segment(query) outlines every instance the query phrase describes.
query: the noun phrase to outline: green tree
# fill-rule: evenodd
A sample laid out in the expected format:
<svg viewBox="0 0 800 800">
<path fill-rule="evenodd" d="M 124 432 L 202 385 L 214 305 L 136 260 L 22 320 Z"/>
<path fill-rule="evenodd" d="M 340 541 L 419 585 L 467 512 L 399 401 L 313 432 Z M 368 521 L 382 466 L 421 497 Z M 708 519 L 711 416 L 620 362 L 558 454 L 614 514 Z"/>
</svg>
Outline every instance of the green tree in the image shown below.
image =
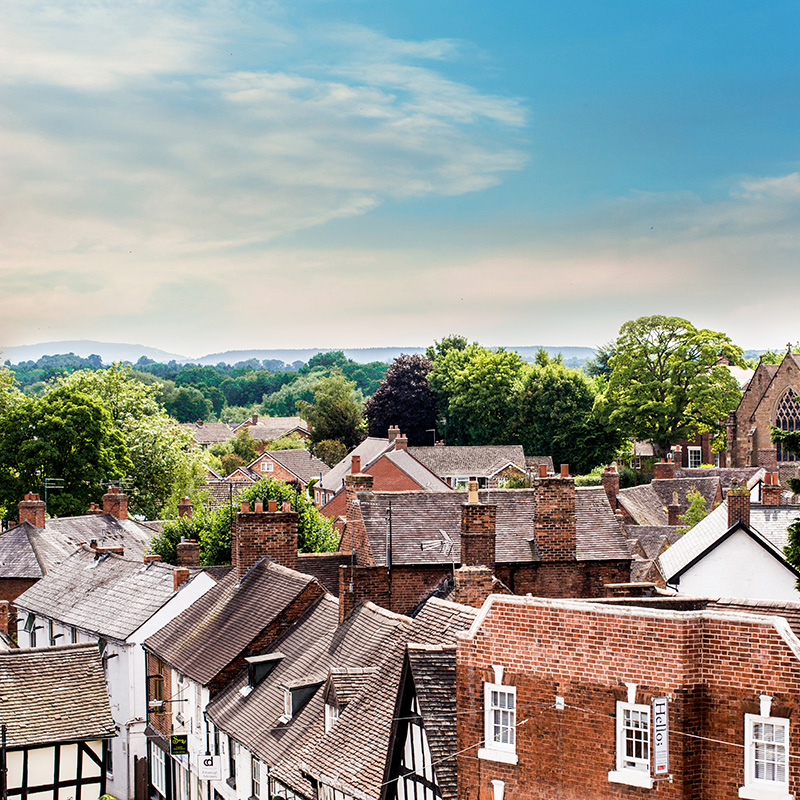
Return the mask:
<svg viewBox="0 0 800 800">
<path fill-rule="evenodd" d="M 680 439 L 692 439 L 697 433 L 712 432 L 718 437 L 724 436 L 724 422 L 729 411 L 736 407 L 741 396 L 740 388 L 725 366 L 716 364 L 720 356 L 724 356 L 733 364 L 744 367 L 743 352 L 725 334 L 694 327 L 689 321 L 676 317 L 652 316 L 626 322 L 614 343 L 607 389 L 598 403 L 597 412 L 610 426 L 619 428 L 624 435 L 651 442 L 663 454 Z"/>
<path fill-rule="evenodd" d="M 362 439 L 363 422 L 362 415 L 362 399 L 353 382 L 347 381 L 341 372 L 335 371 L 330 376 L 321 379 L 314 389 L 314 403 L 298 402 L 298 409 L 301 415 L 312 426 L 311 439 L 312 446 L 326 439 L 333 439 L 342 442 L 349 451 Z"/>
<path fill-rule="evenodd" d="M 597 419 L 594 414 L 594 403 L 598 392 L 596 384 L 583 373 L 566 367 L 557 361 L 548 360 L 542 365 L 538 363 L 527 368 L 519 389 L 513 399 L 513 423 L 514 439 L 522 444 L 527 454 L 552 456 L 554 464 L 569 463 L 576 474 L 586 474 L 598 465 L 611 461 L 621 441 L 618 431 Z"/>
<path fill-rule="evenodd" d="M 348 449 L 341 441 L 329 439 L 318 441 L 314 446 L 314 454 L 325 463 L 329 466 L 332 467 L 340 461 L 347 455 Z"/>
<path fill-rule="evenodd" d="M 169 415 L 183 423 L 206 419 L 211 412 L 211 404 L 199 389 L 192 387 L 182 386 L 169 393 L 164 399 L 164 406 Z"/>
<path fill-rule="evenodd" d="M 193 539 L 199 542 L 201 563 L 207 565 L 231 563 L 231 539 L 230 534 L 233 517 L 230 504 L 211 510 L 201 507 L 196 509 L 192 517 L 165 521 L 162 532 L 151 540 L 151 550 L 160 555 L 164 561 L 175 564 L 177 559 L 177 544 L 182 537 Z M 259 481 L 240 491 L 235 498 L 234 509 L 243 500 L 253 503 L 258 500 L 264 501 L 265 509 L 269 500 L 275 500 L 279 507 L 285 501 L 289 502 L 293 511 L 298 514 L 298 548 L 300 552 L 331 552 L 336 550 L 338 542 L 331 520 L 323 516 L 306 496 L 297 492 L 286 483 L 273 479 Z"/>
<path fill-rule="evenodd" d="M 447 443 L 453 445 L 483 445 L 508 443 L 511 436 L 512 398 L 523 372 L 525 364 L 517 353 L 503 350 L 491 351 L 475 343 L 464 348 L 451 347 L 437 356 L 429 376 L 431 387 L 437 399 L 440 413 L 445 422 Z"/>
<path fill-rule="evenodd" d="M 433 363 L 426 357 L 419 355 L 401 355 L 393 361 L 378 389 L 365 405 L 365 413 L 368 423 L 368 435 L 378 437 L 386 437 L 390 425 L 397 425 L 408 438 L 408 443 L 413 446 L 433 443 L 431 429 L 435 428 L 437 420 L 436 400 L 427 378 Z"/>
<path fill-rule="evenodd" d="M 44 478 L 61 478 L 65 488 L 48 496 L 49 511 L 56 517 L 85 514 L 90 503 L 99 501 L 103 491 L 100 483 L 109 478 L 128 475 L 132 466 L 123 437 L 114 426 L 110 415 L 100 401 L 72 386 L 66 385 L 54 389 L 42 398 L 21 398 L 12 403 L 0 417 L 0 505 L 4 506 L 6 518 L 15 516 L 16 504 L 27 491 L 41 491 Z"/>
<path fill-rule="evenodd" d="M 679 533 L 686 533 L 709 514 L 709 510 L 705 498 L 696 488 L 692 488 L 686 493 L 686 498 L 689 502 L 686 512 L 678 517 L 682 525 L 679 529 Z"/>
<path fill-rule="evenodd" d="M 194 446 L 191 433 L 176 426 L 158 402 L 159 387 L 154 384 L 145 384 L 138 380 L 130 366 L 116 364 L 107 369 L 93 372 L 81 371 L 65 379 L 63 385 L 75 387 L 100 401 L 110 414 L 113 425 L 122 434 L 132 465 L 129 475 L 132 485 L 128 492 L 130 510 L 149 519 L 176 515 L 178 503 L 183 496 L 193 497 L 198 487 L 204 480 L 202 456 Z"/>
</svg>

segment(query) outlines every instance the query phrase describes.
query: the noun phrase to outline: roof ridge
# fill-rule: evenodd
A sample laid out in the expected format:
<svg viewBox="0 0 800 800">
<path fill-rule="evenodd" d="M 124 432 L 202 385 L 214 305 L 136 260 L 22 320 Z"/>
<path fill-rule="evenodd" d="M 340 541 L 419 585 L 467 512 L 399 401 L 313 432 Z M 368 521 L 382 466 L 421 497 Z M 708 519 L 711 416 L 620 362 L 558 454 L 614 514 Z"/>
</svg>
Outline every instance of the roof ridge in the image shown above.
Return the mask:
<svg viewBox="0 0 800 800">
<path fill-rule="evenodd" d="M 387 609 L 371 601 L 367 600 L 361 604 L 361 608 L 366 608 L 379 615 L 380 616 L 385 616 L 402 622 L 411 623 L 413 622 L 412 618 Z M 338 601 L 338 598 L 334 598 Z"/>
</svg>

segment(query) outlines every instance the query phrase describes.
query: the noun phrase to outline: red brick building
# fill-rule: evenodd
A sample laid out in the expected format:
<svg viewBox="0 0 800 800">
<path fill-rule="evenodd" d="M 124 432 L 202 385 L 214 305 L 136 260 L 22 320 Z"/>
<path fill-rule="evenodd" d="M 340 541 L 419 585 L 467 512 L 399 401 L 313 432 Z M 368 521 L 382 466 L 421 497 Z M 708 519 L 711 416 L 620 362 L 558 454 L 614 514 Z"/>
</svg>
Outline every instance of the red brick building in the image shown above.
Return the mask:
<svg viewBox="0 0 800 800">
<path fill-rule="evenodd" d="M 800 789 L 800 769 L 796 755 L 800 746 L 800 640 L 797 636 L 800 604 L 658 600 L 651 601 L 593 602 L 492 595 L 469 632 L 460 635 L 457 662 L 459 800 L 507 800 L 634 798 L 658 794 L 659 798 L 689 800 L 790 800 Z"/>
</svg>

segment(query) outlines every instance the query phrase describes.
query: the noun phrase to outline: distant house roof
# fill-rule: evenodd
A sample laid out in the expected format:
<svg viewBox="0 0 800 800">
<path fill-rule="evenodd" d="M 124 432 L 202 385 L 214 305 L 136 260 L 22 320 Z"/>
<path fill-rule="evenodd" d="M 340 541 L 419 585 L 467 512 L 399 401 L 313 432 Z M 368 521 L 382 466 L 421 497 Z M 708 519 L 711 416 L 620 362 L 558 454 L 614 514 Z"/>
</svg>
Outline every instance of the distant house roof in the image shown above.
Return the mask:
<svg viewBox="0 0 800 800">
<path fill-rule="evenodd" d="M 387 438 L 367 437 L 359 445 L 332 468 L 323 478 L 318 486 L 324 490 L 335 493 L 341 490 L 345 476 L 350 473 L 352 455 L 360 456 L 362 471 L 378 457 L 394 446 Z"/>
<path fill-rule="evenodd" d="M 248 685 L 248 676 L 243 674 L 208 705 L 208 715 L 217 727 L 228 734 L 270 765 L 270 774 L 306 796 L 314 797 L 311 785 L 297 767 L 297 752 L 314 746 L 324 735 L 323 687 L 332 669 L 377 666 L 399 632 L 409 626 L 411 620 L 368 603 L 358 608 L 340 625 L 338 599 L 325 594 L 270 650 L 283 655 L 272 671 L 246 695 L 242 692 Z M 295 686 L 314 686 L 304 698 L 305 704 L 294 712 L 290 720 L 284 722 L 284 693 Z"/>
<path fill-rule="evenodd" d="M 706 552 L 715 547 L 731 528 L 728 523 L 727 503 L 724 502 L 685 534 L 659 557 L 662 574 L 669 580 L 679 574 Z M 761 506 L 751 505 L 749 531 L 761 539 L 778 560 L 784 561 L 783 549 L 788 543 L 788 527 L 800 514 L 800 509 L 796 506 Z"/>
<path fill-rule="evenodd" d="M 655 479 L 651 483 L 620 490 L 617 495 L 617 501 L 639 525 L 658 526 L 667 525 L 668 519 L 666 507 L 672 504 L 675 492 L 678 496 L 679 513 L 684 514 L 689 505 L 687 494 L 693 489 L 701 494 L 705 500 L 707 509 L 711 509 L 716 498 L 721 497 L 721 485 L 718 477 L 700 477 L 694 478 Z"/>
<path fill-rule="evenodd" d="M 14 650 L 0 653 L 0 719 L 7 724 L 8 747 L 24 747 L 53 742 L 80 741 L 116 736 L 100 653 L 95 643 L 54 647 Z"/>
<path fill-rule="evenodd" d="M 392 544 L 392 564 L 401 565 L 460 562 L 461 505 L 466 501 L 466 492 L 452 490 L 447 492 L 382 492 L 360 493 L 361 510 L 376 565 L 386 565 L 386 557 L 389 503 L 391 504 Z M 630 559 L 630 553 L 618 523 L 602 487 L 578 487 L 575 491 L 575 506 L 577 553 L 578 560 L 609 560 Z M 534 542 L 534 489 L 502 490 L 481 490 L 479 497 L 481 502 L 496 504 L 496 562 L 501 563 L 531 562 L 540 560 Z"/>
<path fill-rule="evenodd" d="M 306 449 L 296 448 L 282 450 L 266 451 L 258 456 L 248 467 L 252 470 L 252 466 L 266 456 L 278 463 L 298 477 L 306 485 L 311 479 L 326 475 L 330 471 L 330 467 Z M 263 476 L 259 474 L 259 478 Z"/>
<path fill-rule="evenodd" d="M 251 418 L 233 427 L 233 435 L 243 428 L 247 428 L 252 438 L 258 441 L 273 441 L 295 432 L 307 436 L 309 431 L 304 421 L 298 416 L 289 416 L 285 417 L 257 417 L 255 423 Z"/>
<path fill-rule="evenodd" d="M 192 423 L 184 423 L 179 426 L 190 431 L 198 444 L 202 446 L 209 446 L 214 444 L 227 442 L 233 435 L 233 427 L 227 423 L 220 423 L 199 421 Z"/>
<path fill-rule="evenodd" d="M 752 488 L 758 480 L 762 478 L 765 471 L 762 467 L 706 467 L 690 468 L 676 467 L 676 478 L 718 478 L 724 494 L 733 483 L 743 481 L 747 484 L 748 488 Z"/>
<path fill-rule="evenodd" d="M 483 477 L 488 478 L 493 476 L 510 464 L 514 465 L 524 472 L 526 467 L 526 458 L 522 445 L 505 445 L 503 446 L 448 446 L 414 447 L 409 448 L 409 452 L 435 474 L 440 477 Z"/>
<path fill-rule="evenodd" d="M 537 455 L 530 456 L 526 455 L 525 460 L 525 466 L 528 471 L 532 473 L 538 473 L 538 467 L 544 465 L 549 473 L 554 472 L 554 466 L 551 456 L 535 456 Z"/>
<path fill-rule="evenodd" d="M 123 547 L 126 556 L 141 558 L 149 546 L 153 531 L 146 525 L 130 519 L 120 520 L 110 514 L 91 514 L 73 517 L 47 518 L 43 529 L 37 528 L 26 522 L 20 524 L 0 535 L 0 578 L 37 578 L 46 573 L 65 560 L 83 544 L 96 540 L 100 546 Z M 22 570 L 25 574 L 15 574 L 17 569 Z"/>
<path fill-rule="evenodd" d="M 410 625 L 397 633 L 376 673 L 360 694 L 352 700 L 331 731 L 319 740 L 316 746 L 301 756 L 303 770 L 315 778 L 348 794 L 376 798 L 380 796 L 392 730 L 396 699 L 408 643 L 429 644 L 454 644 L 456 632 L 469 630 L 480 610 L 433 598 L 428 600 Z"/>
<path fill-rule="evenodd" d="M 383 456 L 391 463 L 404 472 L 423 489 L 429 491 L 446 491 L 451 488 L 426 466 L 417 460 L 412 454 L 404 450 L 390 450 Z"/>
<path fill-rule="evenodd" d="M 205 686 L 237 657 L 246 650 L 256 637 L 276 619 L 305 588 L 314 582 L 314 578 L 287 568 L 267 559 L 262 559 L 239 581 L 236 572 L 232 570 L 211 589 L 144 642 L 144 646 L 175 668 Z"/>
<path fill-rule="evenodd" d="M 89 547 L 82 547 L 16 599 L 15 604 L 20 610 L 34 613 L 96 634 L 103 637 L 123 641 L 155 613 L 174 593 L 174 567 L 157 561 L 146 564 L 110 553 L 99 555 Z"/>
</svg>

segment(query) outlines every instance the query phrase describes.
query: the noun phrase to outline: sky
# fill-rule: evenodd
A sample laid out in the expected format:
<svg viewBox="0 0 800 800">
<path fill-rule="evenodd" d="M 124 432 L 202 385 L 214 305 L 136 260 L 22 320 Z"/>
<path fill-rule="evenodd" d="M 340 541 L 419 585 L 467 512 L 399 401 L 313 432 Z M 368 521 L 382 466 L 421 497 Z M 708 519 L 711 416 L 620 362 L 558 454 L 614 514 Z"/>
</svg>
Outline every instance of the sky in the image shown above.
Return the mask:
<svg viewBox="0 0 800 800">
<path fill-rule="evenodd" d="M 674 315 L 727 334 L 744 348 L 781 347 L 800 338 L 795 321 L 800 272 L 800 3 L 792 2 L 564 0 L 403 0 L 218 0 L 179 2 L 168 0 L 7 0 L 0 7 L 0 347 L 77 339 L 137 343 L 193 357 L 223 350 L 296 347 L 423 346 L 454 332 L 487 345 L 597 346 L 612 340 L 625 320 L 656 314 Z"/>
</svg>

